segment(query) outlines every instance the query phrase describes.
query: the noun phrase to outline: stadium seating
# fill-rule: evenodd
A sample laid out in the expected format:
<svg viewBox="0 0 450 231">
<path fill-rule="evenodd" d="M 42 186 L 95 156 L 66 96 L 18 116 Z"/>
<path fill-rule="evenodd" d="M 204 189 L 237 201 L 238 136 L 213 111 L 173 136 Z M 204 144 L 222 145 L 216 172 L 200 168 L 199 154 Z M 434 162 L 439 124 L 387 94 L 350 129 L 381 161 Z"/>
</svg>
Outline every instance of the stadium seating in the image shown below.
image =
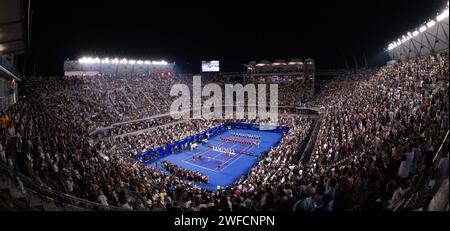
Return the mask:
<svg viewBox="0 0 450 231">
<path fill-rule="evenodd" d="M 1 189 L 1 208 L 24 210 L 116 210 L 125 209 L 148 210 L 181 210 L 260 211 L 283 210 L 295 211 L 334 210 L 426 210 L 431 200 L 435 206 L 437 199 L 433 197 L 448 176 L 448 133 L 448 50 L 435 55 L 411 59 L 392 66 L 347 72 L 345 77 L 331 82 L 310 101 L 300 106 L 320 109 L 320 114 L 313 116 L 292 115 L 295 111 L 281 111 L 281 124 L 291 125 L 292 129 L 245 175 L 234 184 L 225 189 L 213 192 L 192 184 L 183 170 L 173 165 L 168 172 L 146 166 L 136 157 L 138 153 L 176 141 L 225 122 L 216 120 L 175 120 L 164 116 L 151 117 L 167 112 L 172 100 L 168 93 L 174 83 L 190 83 L 191 79 L 181 75 L 103 76 L 94 77 L 34 78 L 24 81 L 24 97 L 7 111 L 9 120 L 2 120 L 0 144 L 2 172 Z M 292 91 L 293 95 L 280 98 L 280 105 L 290 105 L 297 92 Z"/>
</svg>

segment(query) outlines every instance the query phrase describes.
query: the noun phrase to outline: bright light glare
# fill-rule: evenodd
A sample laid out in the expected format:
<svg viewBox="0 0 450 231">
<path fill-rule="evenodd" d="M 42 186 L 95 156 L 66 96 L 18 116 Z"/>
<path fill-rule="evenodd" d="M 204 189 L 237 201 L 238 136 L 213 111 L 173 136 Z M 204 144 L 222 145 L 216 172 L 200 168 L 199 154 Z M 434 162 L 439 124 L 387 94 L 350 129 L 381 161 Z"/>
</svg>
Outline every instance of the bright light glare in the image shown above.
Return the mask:
<svg viewBox="0 0 450 231">
<path fill-rule="evenodd" d="M 98 57 L 94 58 L 90 57 L 83 57 L 78 59 L 78 62 L 84 64 L 93 64 L 98 63 L 107 64 L 111 63 L 112 64 L 129 64 L 134 65 L 132 64 L 145 65 L 168 65 L 168 62 L 164 60 L 157 61 L 153 61 L 145 60 L 146 61 L 140 60 L 128 60 L 125 58 L 121 59 L 117 58 L 112 59 L 106 58 L 101 59 Z M 1 47 L 0 45 L 0 49 L 3 49 L 2 45 Z"/>
<path fill-rule="evenodd" d="M 449 17 L 449 9 L 446 10 L 442 13 L 436 17 L 437 21 L 441 21 L 448 17 Z"/>
<path fill-rule="evenodd" d="M 152 61 L 152 64 L 157 65 L 167 65 L 168 63 L 166 61 L 162 60 L 160 61 Z"/>
<path fill-rule="evenodd" d="M 438 22 L 442 21 L 447 18 L 449 17 L 449 2 L 447 2 L 447 8 L 440 14 L 436 17 L 436 20 L 432 20 L 428 22 L 424 25 L 419 28 L 419 29 L 412 32 L 407 32 L 407 36 L 404 35 L 395 42 L 389 44 L 388 46 L 388 50 L 391 50 L 405 42 L 415 37 L 421 33 L 425 32 L 427 29 L 432 27 Z"/>
<path fill-rule="evenodd" d="M 98 58 L 86 57 L 82 57 L 82 58 L 78 60 L 81 63 L 91 64 L 96 63 L 100 63 L 100 59 L 97 57 Z"/>
</svg>

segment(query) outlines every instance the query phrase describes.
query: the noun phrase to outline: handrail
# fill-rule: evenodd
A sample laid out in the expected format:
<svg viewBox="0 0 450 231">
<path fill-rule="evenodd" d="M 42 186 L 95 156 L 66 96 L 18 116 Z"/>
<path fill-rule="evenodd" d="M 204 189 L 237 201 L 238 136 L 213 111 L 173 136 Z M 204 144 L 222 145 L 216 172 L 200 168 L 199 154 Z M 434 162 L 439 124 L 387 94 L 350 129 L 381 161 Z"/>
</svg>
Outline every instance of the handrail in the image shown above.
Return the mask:
<svg viewBox="0 0 450 231">
<path fill-rule="evenodd" d="M 8 74 L 13 78 L 19 81 L 21 81 L 21 79 L 19 77 L 19 75 L 11 63 L 1 54 L 0 55 L 0 70 Z"/>
<path fill-rule="evenodd" d="M 447 132 L 440 146 L 433 159 L 432 161 L 434 164 L 440 154 L 442 150 L 444 144 L 448 138 L 449 132 L 449 130 L 447 130 Z"/>
<path fill-rule="evenodd" d="M 132 123 L 144 121 L 152 119 L 164 117 L 171 116 L 171 112 L 167 112 L 165 113 L 159 114 L 148 117 L 119 122 L 111 124 L 107 126 L 98 128 L 93 131 L 90 132 L 90 135 L 98 131 L 103 130 L 110 129 L 116 126 Z M 305 110 L 309 110 L 313 111 L 317 113 L 320 113 L 320 108 L 316 107 L 308 107 L 288 106 L 278 106 L 279 109 L 290 109 Z M 182 113 L 188 111 L 202 110 L 200 109 L 202 108 L 192 108 L 194 109 L 190 109 L 183 111 L 178 112 L 178 113 Z M 223 105 L 220 107 L 233 107 L 237 105 L 235 105 Z M 249 106 L 258 106 L 256 105 L 246 105 Z M 271 108 L 270 107 L 269 104 L 267 107 Z"/>
<path fill-rule="evenodd" d="M 310 159 L 313 151 L 317 141 L 318 134 L 322 125 L 322 122 L 323 114 L 319 112 L 319 117 L 317 118 L 315 123 L 314 126 L 311 131 L 308 143 L 306 145 L 305 149 L 303 150 L 303 154 L 300 160 L 300 164 L 305 166 Z"/>
<path fill-rule="evenodd" d="M 10 168 L 3 163 L 0 162 L 0 169 L 8 173 L 9 177 L 12 178 L 15 176 L 19 177 L 26 187 L 33 190 L 37 191 L 52 198 L 59 199 L 64 203 L 69 205 L 82 206 L 81 209 L 90 209 L 85 207 L 102 208 L 112 210 L 126 210 L 120 207 L 112 206 L 105 206 L 101 204 L 84 199 L 80 198 L 70 195 L 47 188 L 34 182 L 29 178 L 20 174 L 17 174 Z"/>
<path fill-rule="evenodd" d="M 19 177 L 23 182 L 26 187 L 39 192 L 50 197 L 55 199 L 59 202 L 65 204 L 79 206 L 83 209 L 98 209 L 121 210 L 126 210 L 120 207 L 112 206 L 105 206 L 98 203 L 63 193 L 43 186 L 38 184 L 31 179 L 21 174 L 16 174 L 11 168 L 7 166 L 3 163 L 0 163 L 0 169 L 5 170 L 9 175 L 12 179 L 15 176 Z M 302 110 L 309 110 L 313 112 L 321 112 L 315 108 L 306 108 L 291 106 L 280 106 L 279 108 L 293 109 Z M 134 195 L 140 195 L 140 193 L 122 189 L 126 192 L 131 193 Z M 225 107 L 229 106 L 231 105 L 225 105 Z M 41 107 L 42 105 L 37 104 Z"/>
</svg>

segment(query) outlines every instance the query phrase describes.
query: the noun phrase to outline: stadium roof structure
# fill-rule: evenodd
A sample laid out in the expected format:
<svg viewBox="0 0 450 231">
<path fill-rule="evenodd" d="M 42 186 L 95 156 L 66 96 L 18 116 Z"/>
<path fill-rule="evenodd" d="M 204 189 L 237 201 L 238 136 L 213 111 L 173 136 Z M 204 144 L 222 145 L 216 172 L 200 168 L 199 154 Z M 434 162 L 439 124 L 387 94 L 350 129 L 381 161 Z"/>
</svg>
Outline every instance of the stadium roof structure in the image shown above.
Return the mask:
<svg viewBox="0 0 450 231">
<path fill-rule="evenodd" d="M 101 74 L 137 74 L 154 73 L 158 72 L 162 73 L 175 71 L 174 70 L 175 63 L 170 63 L 164 60 L 142 60 L 138 59 L 116 58 L 83 57 L 77 60 L 68 60 L 64 61 L 64 71 L 66 76 L 93 76 Z"/>
<path fill-rule="evenodd" d="M 23 14 L 23 0 L 2 0 L 0 3 L 0 9 L 6 9 L 1 11 L 0 16 L 0 53 L 8 55 L 19 55 L 25 53 L 26 49 L 27 34 L 25 31 L 26 20 Z"/>
<path fill-rule="evenodd" d="M 403 60 L 416 57 L 432 54 L 449 48 L 449 3 L 447 2 L 446 8 L 432 19 L 417 28 L 412 32 L 408 32 L 393 42 L 389 44 L 387 49 L 390 57 L 394 60 Z"/>
<path fill-rule="evenodd" d="M 304 61 L 303 61 L 299 59 L 293 59 L 289 61 L 281 60 L 283 59 L 279 59 L 272 62 L 265 60 L 263 60 L 259 62 L 252 61 L 247 64 L 244 65 L 249 68 L 267 67 L 267 68 L 280 66 L 281 65 L 290 65 L 288 66 L 297 65 L 302 65 L 306 63 L 307 64 L 313 64 L 313 63 L 312 59 L 307 59 Z"/>
<path fill-rule="evenodd" d="M 287 61 L 280 59 L 276 60 L 272 62 L 265 60 L 258 62 L 252 61 L 247 64 L 243 64 L 246 68 L 247 73 L 273 73 L 290 72 L 294 72 L 298 71 L 302 72 L 302 70 L 315 70 L 315 65 L 312 59 L 309 58 L 304 60 L 297 59 L 293 59 L 289 61 Z"/>
</svg>

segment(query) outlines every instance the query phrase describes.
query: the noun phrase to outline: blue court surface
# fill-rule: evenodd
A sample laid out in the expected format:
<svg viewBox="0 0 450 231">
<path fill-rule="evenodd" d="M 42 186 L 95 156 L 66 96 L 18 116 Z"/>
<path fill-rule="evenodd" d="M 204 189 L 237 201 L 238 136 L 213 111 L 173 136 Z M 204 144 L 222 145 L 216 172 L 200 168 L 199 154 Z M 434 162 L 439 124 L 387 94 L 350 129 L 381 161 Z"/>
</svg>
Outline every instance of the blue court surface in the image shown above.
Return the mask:
<svg viewBox="0 0 450 231">
<path fill-rule="evenodd" d="M 209 183 L 195 183 L 205 189 L 216 190 L 218 185 L 222 187 L 232 184 L 249 171 L 258 161 L 258 157 L 262 152 L 267 151 L 273 146 L 277 145 L 283 135 L 282 133 L 264 131 L 240 129 L 231 129 L 210 138 L 206 144 L 200 144 L 195 150 L 189 151 L 181 151 L 167 156 L 157 161 L 157 165 L 161 166 L 160 161 L 167 161 L 186 169 L 200 172 L 209 177 Z M 242 134 L 254 135 L 261 138 L 259 139 L 252 137 L 237 137 L 235 133 Z M 236 139 L 243 140 L 244 143 L 231 141 L 228 139 Z M 220 146 L 220 150 L 216 149 Z M 230 153 L 230 149 L 234 153 Z"/>
</svg>

